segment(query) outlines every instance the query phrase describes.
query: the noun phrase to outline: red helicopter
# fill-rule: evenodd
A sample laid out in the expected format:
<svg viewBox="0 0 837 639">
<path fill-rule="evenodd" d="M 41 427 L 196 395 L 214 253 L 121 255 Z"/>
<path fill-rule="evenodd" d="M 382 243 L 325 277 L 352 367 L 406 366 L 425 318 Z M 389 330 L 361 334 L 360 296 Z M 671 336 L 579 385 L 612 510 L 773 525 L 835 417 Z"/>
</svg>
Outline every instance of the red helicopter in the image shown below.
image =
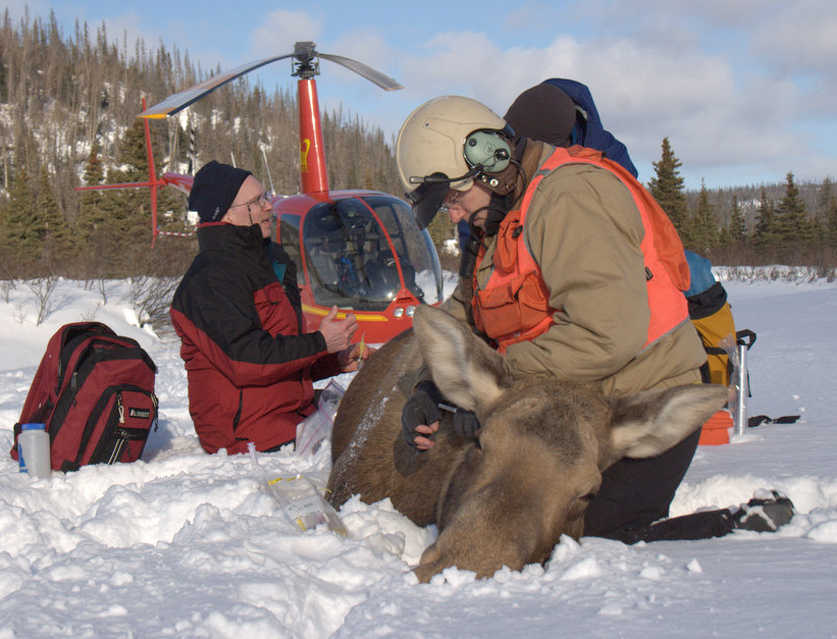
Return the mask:
<svg viewBox="0 0 837 639">
<path fill-rule="evenodd" d="M 341 56 L 316 52 L 314 42 L 296 42 L 293 53 L 259 60 L 218 75 L 169 97 L 139 114 L 142 118 L 167 118 L 221 86 L 255 69 L 282 59 L 293 58 L 292 76 L 297 76 L 300 138 L 299 149 L 302 193 L 290 196 L 276 195 L 272 200 L 275 223 L 274 238 L 297 263 L 303 314 L 313 327 L 335 304 L 340 310 L 339 317 L 348 312 L 356 316 L 360 326 L 354 339 L 374 343 L 384 342 L 411 326 L 414 310 L 419 303 L 438 304 L 442 299 L 442 280 L 440 263 L 429 233 L 418 228 L 407 203 L 389 194 L 366 190 L 329 190 L 315 78 L 319 73 L 319 58 L 334 62 L 357 73 L 385 90 L 402 89 L 395 80 L 358 61 Z M 107 185 L 80 188 L 110 188 L 147 187 L 151 189 L 153 237 L 165 233 L 157 228 L 156 191 L 159 186 L 168 185 L 188 193 L 192 184 L 192 176 L 170 173 L 156 177 L 150 150 L 150 132 L 146 121 L 146 140 L 149 152 L 149 182 Z"/>
</svg>

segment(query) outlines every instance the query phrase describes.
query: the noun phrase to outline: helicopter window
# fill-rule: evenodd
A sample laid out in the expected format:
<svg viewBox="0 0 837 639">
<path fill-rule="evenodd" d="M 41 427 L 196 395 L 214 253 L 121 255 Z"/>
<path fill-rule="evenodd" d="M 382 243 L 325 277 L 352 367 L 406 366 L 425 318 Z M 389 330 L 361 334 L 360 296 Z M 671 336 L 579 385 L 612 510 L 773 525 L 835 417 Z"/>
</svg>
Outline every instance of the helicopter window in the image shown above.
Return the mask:
<svg viewBox="0 0 837 639">
<path fill-rule="evenodd" d="M 278 233 L 278 241 L 297 266 L 297 284 L 301 287 L 304 283 L 304 274 L 301 267 L 299 236 L 299 230 L 301 215 L 284 214 L 280 217 Z"/>
<path fill-rule="evenodd" d="M 309 277 L 316 302 L 325 305 L 353 306 L 357 300 L 363 300 L 365 307 L 383 309 L 390 301 L 377 295 L 369 284 L 366 272 L 367 230 L 374 226 L 374 219 L 360 203 L 344 206 L 352 200 L 341 201 L 319 205 L 310 210 L 305 219 L 303 231 Z"/>
<path fill-rule="evenodd" d="M 428 232 L 419 229 L 407 204 L 399 199 L 387 196 L 370 196 L 363 199 L 372 207 L 383 226 L 397 252 L 408 288 L 422 301 L 433 304 L 442 300 L 442 290 L 441 269 L 436 251 Z M 381 239 L 386 244 L 386 238 Z"/>
<path fill-rule="evenodd" d="M 390 201 L 400 204 L 399 200 L 384 196 L 369 198 L 365 201 L 349 198 L 315 206 L 306 214 L 303 231 L 303 239 L 312 291 L 318 304 L 329 305 L 352 306 L 359 302 L 366 308 L 385 309 L 405 286 L 419 300 L 434 303 L 441 298 L 441 277 L 437 293 L 432 285 L 425 286 L 418 282 L 438 263 L 434 250 L 431 258 L 427 254 L 427 245 L 405 205 L 403 214 L 399 214 Z M 399 263 L 404 283 L 399 276 Z"/>
</svg>

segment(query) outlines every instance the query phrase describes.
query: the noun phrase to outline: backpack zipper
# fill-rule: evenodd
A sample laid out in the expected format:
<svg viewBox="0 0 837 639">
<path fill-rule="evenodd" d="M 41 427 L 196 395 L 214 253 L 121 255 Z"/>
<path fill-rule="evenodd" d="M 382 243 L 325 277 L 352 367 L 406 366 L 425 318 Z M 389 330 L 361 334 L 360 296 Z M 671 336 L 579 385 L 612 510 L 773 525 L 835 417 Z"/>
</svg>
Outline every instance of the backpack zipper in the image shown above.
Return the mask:
<svg viewBox="0 0 837 639">
<path fill-rule="evenodd" d="M 112 464 L 119 459 L 126 439 L 123 437 L 116 437 L 114 447 L 110 456 L 106 463 L 108 464 Z M 125 424 L 124 413 L 124 406 L 122 402 L 122 391 L 117 391 L 115 400 L 118 416 L 118 423 Z"/>
</svg>

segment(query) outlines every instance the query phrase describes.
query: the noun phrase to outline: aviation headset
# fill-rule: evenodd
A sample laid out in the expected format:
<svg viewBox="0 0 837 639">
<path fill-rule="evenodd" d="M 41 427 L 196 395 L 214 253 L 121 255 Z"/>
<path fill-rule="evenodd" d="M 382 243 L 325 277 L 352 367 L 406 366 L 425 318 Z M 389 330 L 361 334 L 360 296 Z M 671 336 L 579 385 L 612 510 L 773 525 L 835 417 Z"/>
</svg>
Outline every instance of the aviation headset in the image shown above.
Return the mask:
<svg viewBox="0 0 837 639">
<path fill-rule="evenodd" d="M 466 162 L 470 168 L 480 167 L 485 173 L 500 173 L 509 166 L 511 159 L 511 148 L 508 141 L 496 131 L 488 130 L 476 130 L 468 135 L 465 141 L 463 151 Z"/>
<path fill-rule="evenodd" d="M 504 197 L 511 193 L 515 188 L 521 175 L 520 157 L 513 157 L 513 153 L 522 156 L 523 147 L 513 150 L 511 139 L 515 139 L 514 129 L 507 125 L 503 130 L 483 129 L 473 131 L 466 137 L 463 148 L 464 159 L 472 173 L 473 179 L 497 196 Z"/>
</svg>

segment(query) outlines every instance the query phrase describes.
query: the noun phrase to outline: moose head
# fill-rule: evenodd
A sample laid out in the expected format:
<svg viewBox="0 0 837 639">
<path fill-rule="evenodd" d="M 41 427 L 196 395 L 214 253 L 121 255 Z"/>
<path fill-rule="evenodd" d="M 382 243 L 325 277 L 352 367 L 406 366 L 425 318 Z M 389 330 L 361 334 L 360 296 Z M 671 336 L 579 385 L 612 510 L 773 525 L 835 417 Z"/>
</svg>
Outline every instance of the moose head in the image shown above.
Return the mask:
<svg viewBox="0 0 837 639">
<path fill-rule="evenodd" d="M 479 576 L 489 576 L 504 565 L 516 570 L 531 562 L 546 560 L 562 534 L 581 536 L 585 509 L 600 487 L 602 471 L 623 457 L 654 457 L 670 448 L 696 429 L 727 400 L 726 388 L 714 385 L 687 385 L 608 400 L 596 387 L 561 382 L 550 375 L 515 374 L 505 363 L 502 357 L 451 316 L 433 307 L 421 307 L 414 318 L 414 329 L 424 361 L 428 364 L 435 383 L 454 404 L 475 412 L 482 426 L 477 440 L 465 453 L 444 482 L 437 506 L 438 540 L 424 552 L 416 572 L 422 581 L 451 565 L 476 571 Z"/>
</svg>

